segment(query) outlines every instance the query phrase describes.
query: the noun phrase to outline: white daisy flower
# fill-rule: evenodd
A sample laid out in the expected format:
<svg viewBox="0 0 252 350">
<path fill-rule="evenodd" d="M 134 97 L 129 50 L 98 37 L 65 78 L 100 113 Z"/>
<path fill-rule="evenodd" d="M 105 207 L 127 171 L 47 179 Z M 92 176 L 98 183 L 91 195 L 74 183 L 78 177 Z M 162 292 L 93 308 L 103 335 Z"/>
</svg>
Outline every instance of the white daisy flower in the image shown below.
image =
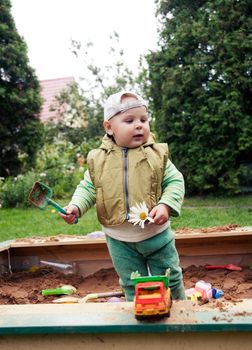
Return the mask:
<svg viewBox="0 0 252 350">
<path fill-rule="evenodd" d="M 154 220 L 150 217 L 148 215 L 148 210 L 147 206 L 145 202 L 138 204 L 134 207 L 134 206 L 130 208 L 129 219 L 128 221 L 135 225 L 139 224 L 139 225 L 143 230 L 145 222 L 147 220 L 153 223 L 154 223 Z"/>
</svg>

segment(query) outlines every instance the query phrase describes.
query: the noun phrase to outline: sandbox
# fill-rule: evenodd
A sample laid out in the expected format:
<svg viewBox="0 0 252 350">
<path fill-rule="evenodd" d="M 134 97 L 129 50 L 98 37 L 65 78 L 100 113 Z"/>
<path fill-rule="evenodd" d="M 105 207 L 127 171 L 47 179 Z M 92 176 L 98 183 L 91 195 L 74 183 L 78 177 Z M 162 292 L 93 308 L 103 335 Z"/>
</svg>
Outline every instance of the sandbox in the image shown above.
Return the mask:
<svg viewBox="0 0 252 350">
<path fill-rule="evenodd" d="M 80 236 L 59 236 L 47 238 L 30 238 L 2 243 L 0 254 L 0 269 L 1 287 L 5 286 L 3 277 L 11 273 L 25 283 L 25 274 L 34 273 L 33 278 L 30 283 L 30 291 L 25 295 L 12 284 L 15 298 L 10 301 L 3 297 L 4 293 L 2 288 L 0 304 L 0 349 L 28 349 L 36 347 L 40 349 L 50 349 L 53 345 L 54 349 L 91 349 L 110 349 L 116 347 L 122 349 L 130 347 L 152 349 L 155 345 L 162 349 L 168 346 L 181 349 L 216 348 L 221 344 L 221 349 L 236 349 L 241 341 L 244 349 L 251 347 L 252 333 L 252 288 L 251 271 L 249 267 L 252 263 L 252 228 L 239 228 L 227 231 L 201 232 L 186 232 L 176 234 L 176 243 L 186 279 L 185 284 L 188 289 L 199 279 L 208 278 L 209 282 L 216 283 L 217 288 L 225 287 L 225 298 L 214 300 L 204 305 L 190 301 L 178 301 L 173 303 L 170 318 L 140 322 L 134 318 L 133 303 L 124 302 L 110 303 L 105 300 L 83 304 L 53 304 L 53 298 L 45 300 L 41 297 L 40 290 L 42 286 L 37 284 L 40 271 L 30 270 L 38 260 L 58 262 L 74 266 L 74 274 L 64 274 L 65 282 L 74 284 L 77 280 L 70 279 L 77 273 L 80 277 L 76 295 L 81 297 L 90 292 L 94 292 L 93 288 L 96 286 L 96 292 L 120 289 L 104 239 L 91 239 Z M 227 264 L 231 262 L 243 267 L 243 273 L 219 270 L 216 277 L 212 272 L 205 276 L 204 264 Z M 47 269 L 41 271 L 47 287 L 51 287 L 48 276 L 52 272 L 59 283 L 62 271 L 54 272 Z M 237 286 L 232 280 L 237 282 Z"/>
</svg>

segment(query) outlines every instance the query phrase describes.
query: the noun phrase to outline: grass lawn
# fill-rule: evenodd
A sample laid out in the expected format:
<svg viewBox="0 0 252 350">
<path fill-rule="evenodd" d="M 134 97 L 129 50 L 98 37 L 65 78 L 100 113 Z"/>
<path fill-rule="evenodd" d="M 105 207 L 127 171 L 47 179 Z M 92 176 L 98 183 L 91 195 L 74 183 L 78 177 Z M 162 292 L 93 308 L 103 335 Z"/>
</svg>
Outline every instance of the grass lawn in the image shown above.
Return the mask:
<svg viewBox="0 0 252 350">
<path fill-rule="evenodd" d="M 70 225 L 66 224 L 59 216 L 56 212 L 52 212 L 51 206 L 44 210 L 36 209 L 38 208 L 20 209 L 0 209 L 0 237 L 1 241 L 6 240 L 24 237 L 39 236 L 48 236 L 60 234 L 71 235 L 78 235 L 100 230 L 101 227 L 97 219 L 96 212 L 94 208 L 87 213 L 83 218 L 79 220 L 78 224 Z"/>
<path fill-rule="evenodd" d="M 100 230 L 101 227 L 97 219 L 95 207 L 88 211 L 82 219 L 80 219 L 78 224 L 74 225 L 68 225 L 59 217 L 57 213 L 52 213 L 52 207 L 47 207 L 44 211 L 36 208 L 20 209 L 0 209 L 0 241 L 18 238 L 36 236 L 50 236 L 59 234 L 72 235 L 79 235 Z M 173 229 L 184 227 L 194 228 L 198 228 L 216 226 L 228 224 L 238 224 L 242 226 L 252 226 L 252 195 L 240 196 L 232 198 L 220 198 L 210 197 L 204 198 L 200 197 L 186 198 L 184 204 L 182 211 L 181 216 L 176 218 L 172 218 L 172 225 Z"/>
</svg>

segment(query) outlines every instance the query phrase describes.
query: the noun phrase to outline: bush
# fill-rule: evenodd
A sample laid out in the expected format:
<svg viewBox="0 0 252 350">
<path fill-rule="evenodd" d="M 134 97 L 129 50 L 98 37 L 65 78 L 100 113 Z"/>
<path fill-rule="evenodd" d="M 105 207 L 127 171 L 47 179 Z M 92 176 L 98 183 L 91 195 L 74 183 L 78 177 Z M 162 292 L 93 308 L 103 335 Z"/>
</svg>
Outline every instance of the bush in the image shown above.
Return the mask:
<svg viewBox="0 0 252 350">
<path fill-rule="evenodd" d="M 18 175 L 17 177 L 0 178 L 0 203 L 2 207 L 26 207 L 30 205 L 27 199 L 30 192 L 35 181 L 43 182 L 53 190 L 53 197 L 59 199 L 66 198 L 70 198 L 74 191 L 77 185 L 83 177 L 83 173 L 87 167 L 86 162 L 86 158 L 88 153 L 91 149 L 99 147 L 100 143 L 100 138 L 98 137 L 88 141 L 83 141 L 82 144 L 76 146 L 70 142 L 63 139 L 54 137 L 54 139 L 44 144 L 37 156 L 35 168 L 27 173 Z"/>
<path fill-rule="evenodd" d="M 9 177 L 5 179 L 1 178 L 0 183 L 0 207 L 7 208 L 13 207 L 18 207 L 22 208 L 30 206 L 28 199 L 29 194 L 33 186 L 34 182 L 38 181 L 44 183 L 53 189 L 53 196 L 56 198 L 67 198 L 71 196 L 80 180 L 82 179 L 83 175 L 84 168 L 77 167 L 75 168 L 69 169 L 64 172 L 64 177 L 61 170 L 52 169 L 47 173 L 41 173 L 31 172 L 31 171 L 24 175 L 19 175 L 16 177 Z"/>
<path fill-rule="evenodd" d="M 9 207 L 24 207 L 28 205 L 28 196 L 34 183 L 37 179 L 37 175 L 33 172 L 29 172 L 25 175 L 19 175 L 16 177 L 8 177 L 4 182 L 3 177 L 0 184 L 0 202 L 1 206 L 6 208 Z"/>
<path fill-rule="evenodd" d="M 54 197 L 59 198 L 67 198 L 71 196 L 75 189 L 77 185 L 83 177 L 84 168 L 80 167 L 75 167 L 73 166 L 68 168 L 64 167 L 58 170 L 56 169 L 51 169 L 47 172 L 43 174 L 43 182 L 53 189 L 53 193 Z"/>
<path fill-rule="evenodd" d="M 86 167 L 83 153 L 86 153 L 89 149 L 89 144 L 84 144 L 82 149 L 67 142 L 59 142 L 51 145 L 47 144 L 40 150 L 37 160 L 35 169 L 24 174 L 21 174 L 16 177 L 0 178 L 0 203 L 2 207 L 29 207 L 28 196 L 35 181 L 43 182 L 53 190 L 53 198 L 69 198 L 74 191 L 77 185 L 83 177 L 83 173 Z"/>
<path fill-rule="evenodd" d="M 40 151 L 37 159 L 36 170 L 40 175 L 41 181 L 53 189 L 54 196 L 58 198 L 65 198 L 71 196 L 75 188 L 83 176 L 83 173 L 86 167 L 85 164 L 85 159 L 81 147 L 73 145 L 72 143 L 60 140 L 56 140 L 54 144 L 46 144 Z"/>
</svg>

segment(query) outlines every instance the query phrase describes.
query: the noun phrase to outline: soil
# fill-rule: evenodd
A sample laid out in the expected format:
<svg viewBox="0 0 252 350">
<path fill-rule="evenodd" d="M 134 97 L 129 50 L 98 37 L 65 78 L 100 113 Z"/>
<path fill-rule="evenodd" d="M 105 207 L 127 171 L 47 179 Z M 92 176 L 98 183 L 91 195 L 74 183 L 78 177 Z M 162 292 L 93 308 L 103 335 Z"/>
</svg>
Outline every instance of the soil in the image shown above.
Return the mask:
<svg viewBox="0 0 252 350">
<path fill-rule="evenodd" d="M 216 226 L 203 228 L 193 229 L 185 227 L 177 229 L 176 230 L 176 234 L 184 234 L 189 233 L 187 234 L 194 233 L 206 233 L 223 232 L 227 232 L 239 230 L 239 231 L 243 231 L 243 230 L 240 225 L 236 224 L 227 224 L 229 225 Z"/>
<path fill-rule="evenodd" d="M 45 267 L 32 272 L 32 271 L 15 272 L 11 274 L 7 273 L 0 275 L 0 304 L 26 304 L 51 303 L 61 296 L 43 296 L 41 292 L 44 289 L 56 288 L 66 284 L 74 286 L 77 291 L 72 296 L 81 298 L 90 293 L 109 292 L 120 291 L 120 287 L 118 283 L 118 277 L 114 269 L 101 269 L 92 275 L 85 277 L 75 274 L 65 275 L 49 267 Z M 191 265 L 183 270 L 185 288 L 188 289 L 194 287 L 196 282 L 200 280 L 211 283 L 214 288 L 222 290 L 224 294 L 220 301 L 228 300 L 236 302 L 244 298 L 252 298 L 252 270 L 248 267 L 242 269 L 242 271 L 231 271 L 223 269 L 207 270 L 202 266 L 197 266 Z M 210 228 L 194 229 L 182 228 L 176 231 L 177 234 L 182 234 L 198 232 L 206 233 L 242 230 L 239 225 L 227 225 L 223 226 L 217 226 Z M 73 236 L 58 235 L 54 237 L 31 237 L 19 240 L 33 244 L 35 241 L 62 240 L 73 239 Z M 95 301 L 107 302 L 108 299 L 103 298 Z M 74 236 L 75 239 L 83 239 L 83 236 Z"/>
<path fill-rule="evenodd" d="M 26 304 L 51 303 L 61 296 L 43 296 L 41 292 L 44 289 L 49 289 L 59 287 L 66 284 L 74 286 L 78 291 L 70 296 L 79 297 L 83 297 L 90 293 L 95 293 L 113 291 L 120 291 L 117 274 L 113 268 L 109 269 L 101 269 L 94 274 L 86 277 L 85 278 L 77 274 L 65 275 L 50 268 L 42 268 L 34 272 L 25 271 L 8 274 L 7 273 L 0 276 L 0 304 Z M 184 269 L 183 273 L 185 286 L 186 289 L 194 287 L 197 281 L 203 280 L 212 284 L 212 286 L 223 291 L 224 295 L 221 300 L 227 300 L 236 302 L 243 298 L 252 298 L 252 270 L 244 267 L 242 271 L 232 271 L 221 269 L 211 270 L 207 270 L 202 266 L 196 266 L 192 265 Z M 104 302 L 108 300 L 104 299 L 95 300 Z"/>
</svg>

